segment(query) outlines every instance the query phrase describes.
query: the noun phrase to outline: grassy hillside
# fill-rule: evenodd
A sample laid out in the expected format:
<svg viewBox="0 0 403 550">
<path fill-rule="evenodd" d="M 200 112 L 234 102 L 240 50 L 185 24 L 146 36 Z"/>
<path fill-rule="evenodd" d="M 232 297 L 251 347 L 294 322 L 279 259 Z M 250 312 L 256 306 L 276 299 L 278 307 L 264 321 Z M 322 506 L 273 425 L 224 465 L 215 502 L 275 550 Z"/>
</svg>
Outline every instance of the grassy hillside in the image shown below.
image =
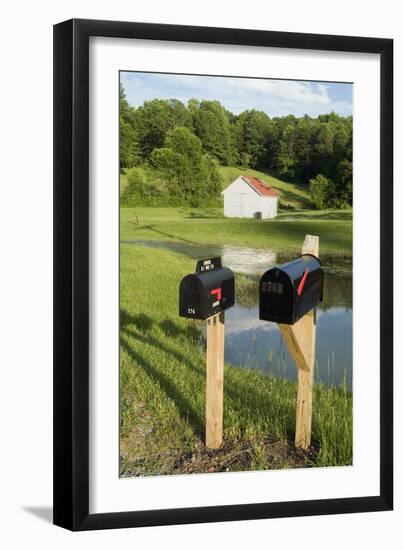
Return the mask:
<svg viewBox="0 0 403 550">
<path fill-rule="evenodd" d="M 300 467 L 312 465 L 323 466 L 352 464 L 352 398 L 345 388 L 326 387 L 321 384 L 315 384 L 313 423 L 313 448 L 311 453 L 306 454 L 296 450 L 292 444 L 295 426 L 296 383 L 288 380 L 265 375 L 259 371 L 242 369 L 227 364 L 225 368 L 224 399 L 224 444 L 222 450 L 210 451 L 204 447 L 205 375 L 205 345 L 203 333 L 203 322 L 178 318 L 178 286 L 182 276 L 194 270 L 194 261 L 176 253 L 134 245 L 121 244 L 120 268 L 121 308 L 120 358 L 121 396 L 121 475 L 168 474 Z M 162 281 L 158 267 L 163 266 L 165 271 Z M 242 294 L 242 288 L 237 288 L 237 292 Z"/>
<path fill-rule="evenodd" d="M 277 190 L 280 196 L 280 206 L 290 207 L 298 209 L 311 208 L 311 204 L 307 190 L 304 188 L 295 184 L 286 182 L 274 177 L 268 173 L 251 169 L 244 169 L 233 166 L 221 166 L 219 170 L 223 181 L 222 189 L 226 187 L 240 175 L 247 175 L 260 178 Z M 127 186 L 127 181 L 126 170 L 120 176 L 120 194 L 124 191 Z"/>
<path fill-rule="evenodd" d="M 274 250 L 298 252 L 306 234 L 315 234 L 320 235 L 321 254 L 352 256 L 352 234 L 351 211 L 330 210 L 326 211 L 288 211 L 273 220 L 223 218 L 222 209 L 162 208 L 121 208 L 121 241 L 138 239 L 149 240 L 184 242 L 190 244 L 221 244 L 245 246 L 257 248 L 269 248 Z"/>
</svg>

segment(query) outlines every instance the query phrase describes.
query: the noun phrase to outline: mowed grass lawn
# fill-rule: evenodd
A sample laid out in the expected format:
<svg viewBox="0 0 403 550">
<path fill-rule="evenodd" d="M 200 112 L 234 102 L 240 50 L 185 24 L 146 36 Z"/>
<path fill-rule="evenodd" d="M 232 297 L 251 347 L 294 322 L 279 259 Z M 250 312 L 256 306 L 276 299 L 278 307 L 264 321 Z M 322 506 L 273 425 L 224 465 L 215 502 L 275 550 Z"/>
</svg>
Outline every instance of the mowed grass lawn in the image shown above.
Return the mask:
<svg viewBox="0 0 403 550">
<path fill-rule="evenodd" d="M 336 210 L 316 211 L 308 210 L 282 211 L 276 219 L 267 220 L 223 218 L 222 208 L 158 208 L 140 207 L 138 208 L 121 208 L 121 230 L 120 237 L 121 241 L 130 240 L 183 241 L 189 244 L 220 244 L 235 245 L 259 248 L 267 248 L 279 251 L 299 251 L 306 234 L 315 234 L 320 236 L 320 246 L 321 254 L 352 256 L 352 210 Z"/>
<path fill-rule="evenodd" d="M 292 446 L 295 424 L 296 384 L 288 380 L 265 375 L 257 371 L 225 365 L 224 400 L 224 444 L 222 449 L 214 451 L 204 448 L 205 410 L 205 343 L 203 333 L 203 322 L 178 318 L 178 286 L 183 276 L 194 270 L 194 261 L 176 253 L 130 244 L 121 244 L 120 280 L 121 326 L 120 342 L 121 412 L 121 472 L 122 476 L 228 471 L 316 466 L 349 465 L 352 460 L 352 398 L 345 388 L 331 388 L 315 384 L 313 423 L 313 447 L 310 453 L 299 452 Z M 153 211 L 154 221 L 160 216 L 160 223 L 165 223 L 163 230 L 186 238 L 197 239 L 197 223 L 186 219 L 176 220 L 173 211 L 170 216 Z M 122 209 L 122 222 L 132 237 L 137 234 L 130 224 L 133 213 Z M 230 224 L 226 230 L 226 240 L 233 234 Z M 154 234 L 143 227 L 142 237 Z M 210 228 L 208 235 L 214 236 L 214 229 Z"/>
</svg>

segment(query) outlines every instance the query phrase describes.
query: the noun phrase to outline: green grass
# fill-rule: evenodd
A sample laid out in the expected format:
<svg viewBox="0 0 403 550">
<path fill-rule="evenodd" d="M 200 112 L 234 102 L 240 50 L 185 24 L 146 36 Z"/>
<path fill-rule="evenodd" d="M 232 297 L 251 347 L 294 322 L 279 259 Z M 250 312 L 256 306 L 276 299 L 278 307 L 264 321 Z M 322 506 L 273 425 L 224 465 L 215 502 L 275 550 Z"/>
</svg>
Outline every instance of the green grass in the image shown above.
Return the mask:
<svg viewBox="0 0 403 550">
<path fill-rule="evenodd" d="M 276 221 L 299 220 L 304 220 L 317 221 L 321 220 L 326 221 L 343 221 L 352 222 L 352 208 L 347 209 L 336 209 L 316 210 L 302 209 L 290 211 L 280 209 L 276 218 Z"/>
<path fill-rule="evenodd" d="M 283 252 L 287 251 L 298 253 L 306 234 L 316 234 L 320 236 L 321 254 L 351 256 L 352 246 L 352 234 L 351 211 L 328 210 L 324 211 L 288 211 L 280 214 L 278 218 L 271 220 L 224 218 L 221 208 L 141 208 L 121 208 L 121 240 L 136 240 L 173 241 L 191 244 L 220 244 L 235 245 L 259 248 L 267 248 Z"/>
<path fill-rule="evenodd" d="M 232 166 L 223 166 L 219 168 L 223 179 L 223 188 L 227 187 L 234 180 L 241 175 L 246 175 L 261 178 L 268 184 L 277 190 L 280 196 L 281 204 L 295 208 L 310 208 L 312 205 L 306 188 L 295 184 L 283 181 L 266 172 L 250 169 L 251 168 L 244 169 Z"/>
<path fill-rule="evenodd" d="M 294 437 L 296 384 L 291 381 L 264 375 L 257 371 L 225 365 L 224 404 L 224 447 L 217 451 L 209 451 L 203 446 L 205 398 L 205 352 L 202 322 L 178 318 L 178 288 L 181 277 L 194 270 L 194 261 L 176 253 L 134 245 L 122 244 L 120 269 L 121 307 L 120 365 L 121 389 L 121 475 L 145 475 L 217 471 L 283 468 L 312 465 L 323 466 L 352 464 L 352 396 L 343 388 L 329 388 L 319 384 L 315 384 L 313 427 L 313 451 L 308 454 L 297 452 L 290 443 Z M 176 216 L 154 212 L 154 217 L 171 218 Z"/>
</svg>

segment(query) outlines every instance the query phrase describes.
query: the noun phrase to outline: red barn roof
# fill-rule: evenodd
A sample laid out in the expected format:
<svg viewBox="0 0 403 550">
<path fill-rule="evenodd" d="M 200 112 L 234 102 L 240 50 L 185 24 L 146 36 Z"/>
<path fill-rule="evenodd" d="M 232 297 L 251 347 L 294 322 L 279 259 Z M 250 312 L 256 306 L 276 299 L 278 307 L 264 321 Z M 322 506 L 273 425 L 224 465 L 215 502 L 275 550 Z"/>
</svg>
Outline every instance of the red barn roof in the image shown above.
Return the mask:
<svg viewBox="0 0 403 550">
<path fill-rule="evenodd" d="M 278 197 L 279 195 L 273 188 L 269 186 L 261 179 L 255 177 L 245 176 L 241 176 L 257 193 L 263 196 Z"/>
</svg>

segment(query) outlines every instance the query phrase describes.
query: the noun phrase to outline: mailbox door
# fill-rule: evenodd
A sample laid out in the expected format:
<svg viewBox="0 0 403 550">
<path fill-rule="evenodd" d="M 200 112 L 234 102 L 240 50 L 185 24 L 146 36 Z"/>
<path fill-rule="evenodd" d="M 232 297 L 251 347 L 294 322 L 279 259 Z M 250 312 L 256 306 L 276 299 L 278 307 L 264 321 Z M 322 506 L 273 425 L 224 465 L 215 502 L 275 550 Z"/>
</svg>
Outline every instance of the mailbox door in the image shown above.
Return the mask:
<svg viewBox="0 0 403 550">
<path fill-rule="evenodd" d="M 210 270 L 211 261 L 201 260 L 197 263 L 203 267 L 206 264 L 208 268 L 199 270 L 194 274 L 188 275 L 181 280 L 179 291 L 179 316 L 197 319 L 206 319 L 223 311 L 234 305 L 234 274 L 230 269 L 223 267 L 212 267 Z"/>
<path fill-rule="evenodd" d="M 259 295 L 259 315 L 260 319 L 280 323 L 292 323 L 293 310 L 294 306 L 294 291 L 292 283 L 287 274 L 278 268 L 273 268 L 264 274 L 260 282 Z"/>
<path fill-rule="evenodd" d="M 205 319 L 205 313 L 203 309 L 203 290 L 202 285 L 198 277 L 192 274 L 185 277 L 182 281 L 180 287 L 180 293 L 179 316 L 197 319 Z"/>
</svg>

